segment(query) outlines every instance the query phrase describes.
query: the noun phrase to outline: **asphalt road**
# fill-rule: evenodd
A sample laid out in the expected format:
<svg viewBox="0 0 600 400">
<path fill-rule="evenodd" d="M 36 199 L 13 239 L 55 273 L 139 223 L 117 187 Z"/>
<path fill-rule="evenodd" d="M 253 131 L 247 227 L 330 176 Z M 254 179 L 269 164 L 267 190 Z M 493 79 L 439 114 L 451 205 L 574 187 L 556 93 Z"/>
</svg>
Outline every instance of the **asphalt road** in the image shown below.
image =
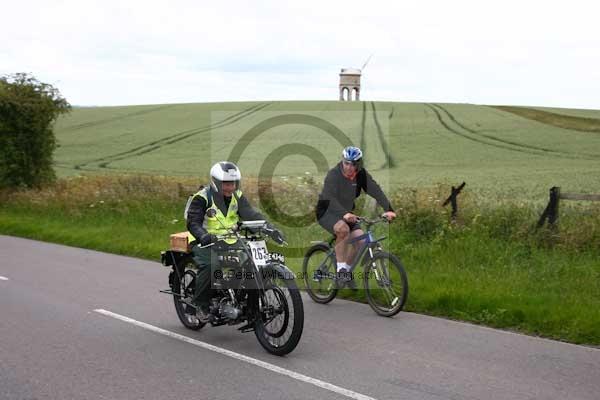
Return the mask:
<svg viewBox="0 0 600 400">
<path fill-rule="evenodd" d="M 241 334 L 233 327 L 205 328 L 197 332 L 187 330 L 179 323 L 170 297 L 157 291 L 167 288 L 168 269 L 154 262 L 0 235 L 0 399 L 349 399 L 600 399 L 600 350 L 542 339 L 404 312 L 393 318 L 377 317 L 367 305 L 337 300 L 328 305 L 317 305 L 304 296 L 305 322 L 303 337 L 295 351 L 283 358 L 266 354 L 252 333 Z"/>
</svg>

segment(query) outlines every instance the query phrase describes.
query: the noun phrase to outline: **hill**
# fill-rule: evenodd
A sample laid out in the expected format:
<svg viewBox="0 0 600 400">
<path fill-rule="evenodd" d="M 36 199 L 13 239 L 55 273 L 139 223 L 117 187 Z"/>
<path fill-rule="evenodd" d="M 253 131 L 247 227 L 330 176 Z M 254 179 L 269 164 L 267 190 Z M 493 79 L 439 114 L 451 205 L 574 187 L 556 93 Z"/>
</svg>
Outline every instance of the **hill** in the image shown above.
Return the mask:
<svg viewBox="0 0 600 400">
<path fill-rule="evenodd" d="M 85 173 L 120 173 L 127 172 L 204 177 L 213 162 L 225 159 L 237 161 L 246 175 L 273 175 L 278 179 L 289 180 L 309 174 L 320 180 L 325 170 L 337 161 L 343 144 L 351 142 L 364 148 L 368 169 L 387 187 L 398 188 L 431 186 L 439 183 L 454 184 L 466 181 L 470 188 L 493 198 L 545 199 L 550 186 L 560 186 L 567 190 L 587 193 L 600 192 L 600 129 L 600 111 L 515 107 L 497 107 L 481 105 L 378 102 L 280 102 L 274 101 L 77 108 L 57 122 L 56 129 L 59 146 L 55 155 L 57 170 L 61 176 Z"/>
</svg>

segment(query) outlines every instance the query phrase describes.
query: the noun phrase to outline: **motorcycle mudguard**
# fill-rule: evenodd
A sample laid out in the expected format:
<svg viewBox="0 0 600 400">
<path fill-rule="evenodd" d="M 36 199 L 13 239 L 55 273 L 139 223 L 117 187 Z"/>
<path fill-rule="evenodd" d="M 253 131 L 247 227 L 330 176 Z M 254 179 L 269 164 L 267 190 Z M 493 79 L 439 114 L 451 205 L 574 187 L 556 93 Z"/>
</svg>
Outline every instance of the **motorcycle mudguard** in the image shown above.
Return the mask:
<svg viewBox="0 0 600 400">
<path fill-rule="evenodd" d="M 169 250 L 165 251 L 161 251 L 161 264 L 168 267 L 169 266 L 173 266 L 178 265 L 180 261 L 187 253 L 176 251 Z"/>
<path fill-rule="evenodd" d="M 262 268 L 262 272 L 263 278 L 276 277 L 285 280 L 295 280 L 295 273 L 289 269 L 286 265 L 279 263 L 270 263 L 263 267 Z"/>
</svg>

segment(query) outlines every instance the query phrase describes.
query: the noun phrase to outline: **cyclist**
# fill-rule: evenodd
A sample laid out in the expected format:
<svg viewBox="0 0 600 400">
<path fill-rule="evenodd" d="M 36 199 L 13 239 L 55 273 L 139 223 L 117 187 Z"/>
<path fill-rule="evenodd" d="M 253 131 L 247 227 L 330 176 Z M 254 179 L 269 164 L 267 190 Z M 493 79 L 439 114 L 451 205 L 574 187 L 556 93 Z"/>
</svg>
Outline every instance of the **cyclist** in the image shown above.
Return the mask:
<svg viewBox="0 0 600 400">
<path fill-rule="evenodd" d="M 342 160 L 328 172 L 325 178 L 323 188 L 316 207 L 317 220 L 322 227 L 336 237 L 335 251 L 337 264 L 337 276 L 339 284 L 348 283 L 353 287 L 352 277 L 349 272 L 351 263 L 356 253 L 359 243 L 355 243 L 351 246 L 347 246 L 348 241 L 365 233 L 357 226 L 357 216 L 351 212 L 355 209 L 354 201 L 363 191 L 375 199 L 380 206 L 385 210 L 384 216 L 389 222 L 397 217 L 388 199 L 379 185 L 365 169 L 363 163 L 363 153 L 358 147 L 348 146 L 342 150 Z"/>
</svg>

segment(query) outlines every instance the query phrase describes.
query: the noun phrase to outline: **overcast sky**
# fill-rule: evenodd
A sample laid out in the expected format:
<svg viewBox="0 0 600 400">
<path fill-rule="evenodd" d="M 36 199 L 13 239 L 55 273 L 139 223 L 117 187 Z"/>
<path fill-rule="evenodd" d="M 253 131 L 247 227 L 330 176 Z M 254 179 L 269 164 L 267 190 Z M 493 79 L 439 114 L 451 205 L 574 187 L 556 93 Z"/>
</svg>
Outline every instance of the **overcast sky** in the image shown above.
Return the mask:
<svg viewBox="0 0 600 400">
<path fill-rule="evenodd" d="M 418 0 L 393 2 L 306 0 L 295 3 L 280 1 L 137 1 L 53 1 L 3 0 L 1 4 L 0 45 L 0 75 L 27 71 L 42 81 L 55 85 L 72 105 L 111 105 L 263 100 L 337 100 L 340 67 L 360 68 L 371 53 L 372 59 L 364 71 L 361 97 L 366 100 L 527 105 L 600 109 L 600 3 L 596 1 L 430 1 Z"/>
</svg>

